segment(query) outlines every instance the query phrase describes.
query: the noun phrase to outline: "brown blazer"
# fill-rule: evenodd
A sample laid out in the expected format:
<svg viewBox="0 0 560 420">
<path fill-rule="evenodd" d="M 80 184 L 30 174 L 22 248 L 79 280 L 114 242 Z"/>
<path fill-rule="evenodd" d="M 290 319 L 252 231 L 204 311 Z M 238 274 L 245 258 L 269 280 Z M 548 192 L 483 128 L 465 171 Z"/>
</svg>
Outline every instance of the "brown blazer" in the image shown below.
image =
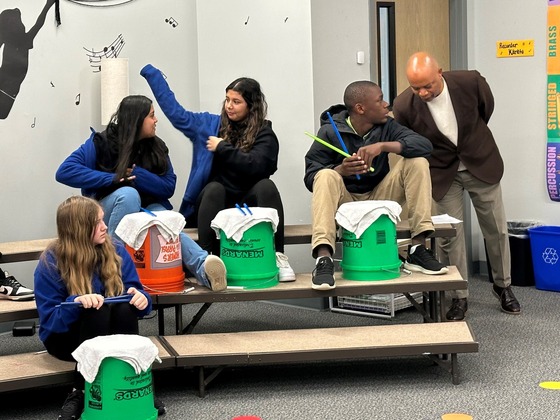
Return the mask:
<svg viewBox="0 0 560 420">
<path fill-rule="evenodd" d="M 504 168 L 503 161 L 493 136 L 487 125 L 494 109 L 494 100 L 490 87 L 478 71 L 452 71 L 443 73 L 455 112 L 458 126 L 458 145 L 456 146 L 439 131 L 426 104 L 408 88 L 394 100 L 393 111 L 396 120 L 403 125 L 428 138 L 434 146 L 433 152 L 429 158 L 432 183 L 432 196 L 437 201 L 441 200 L 450 188 L 461 160 L 472 175 L 484 182 L 491 184 L 499 183 L 502 177 Z"/>
</svg>

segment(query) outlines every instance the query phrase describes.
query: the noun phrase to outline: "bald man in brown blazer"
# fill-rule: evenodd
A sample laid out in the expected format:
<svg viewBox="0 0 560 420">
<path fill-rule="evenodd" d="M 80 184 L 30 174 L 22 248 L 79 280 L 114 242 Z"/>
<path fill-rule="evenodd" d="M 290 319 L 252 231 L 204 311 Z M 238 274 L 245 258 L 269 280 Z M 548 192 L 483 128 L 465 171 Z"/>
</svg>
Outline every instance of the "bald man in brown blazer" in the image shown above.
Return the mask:
<svg viewBox="0 0 560 420">
<path fill-rule="evenodd" d="M 490 87 L 478 71 L 453 71 L 443 72 L 435 58 L 424 52 L 417 52 L 409 58 L 406 71 L 410 86 L 394 100 L 393 113 L 397 121 L 429 139 L 434 147 L 429 159 L 432 182 L 432 192 L 438 214 L 448 214 L 460 220 L 464 220 L 463 205 L 464 190 L 468 192 L 476 212 L 480 228 L 486 241 L 489 261 L 494 279 L 492 292 L 499 299 L 502 312 L 519 315 L 521 308 L 511 289 L 511 267 L 508 232 L 500 184 L 504 169 L 503 161 L 491 131 L 487 125 L 494 108 L 494 100 Z M 458 236 L 440 241 L 441 262 L 457 266 L 463 278 L 468 279 L 464 231 L 461 223 L 456 225 Z M 452 304 L 446 316 L 448 320 L 463 320 L 467 309 L 468 290 L 452 291 Z"/>
</svg>

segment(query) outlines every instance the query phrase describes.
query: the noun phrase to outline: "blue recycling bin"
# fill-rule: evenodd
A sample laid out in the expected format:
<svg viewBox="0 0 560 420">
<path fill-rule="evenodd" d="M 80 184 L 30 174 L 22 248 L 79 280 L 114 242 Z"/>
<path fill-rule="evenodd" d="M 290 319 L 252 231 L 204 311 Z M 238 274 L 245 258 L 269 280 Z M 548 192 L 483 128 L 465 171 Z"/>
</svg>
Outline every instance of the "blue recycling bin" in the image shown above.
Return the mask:
<svg viewBox="0 0 560 420">
<path fill-rule="evenodd" d="M 528 229 L 532 255 L 535 279 L 535 287 L 540 290 L 555 291 L 560 291 L 560 226 L 539 226 Z"/>
</svg>

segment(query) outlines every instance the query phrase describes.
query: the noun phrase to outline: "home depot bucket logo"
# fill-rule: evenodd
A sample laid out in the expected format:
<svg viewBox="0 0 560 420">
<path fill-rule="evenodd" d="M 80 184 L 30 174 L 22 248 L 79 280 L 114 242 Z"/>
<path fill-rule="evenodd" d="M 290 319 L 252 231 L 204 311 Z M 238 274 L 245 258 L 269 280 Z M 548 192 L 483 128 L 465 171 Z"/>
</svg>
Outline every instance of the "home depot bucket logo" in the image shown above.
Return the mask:
<svg viewBox="0 0 560 420">
<path fill-rule="evenodd" d="M 178 238 L 174 241 L 167 242 L 162 235 L 158 235 L 158 239 L 160 247 L 159 253 L 155 262 L 165 264 L 171 263 L 175 261 L 181 260 L 181 248 L 180 243 Z"/>
</svg>

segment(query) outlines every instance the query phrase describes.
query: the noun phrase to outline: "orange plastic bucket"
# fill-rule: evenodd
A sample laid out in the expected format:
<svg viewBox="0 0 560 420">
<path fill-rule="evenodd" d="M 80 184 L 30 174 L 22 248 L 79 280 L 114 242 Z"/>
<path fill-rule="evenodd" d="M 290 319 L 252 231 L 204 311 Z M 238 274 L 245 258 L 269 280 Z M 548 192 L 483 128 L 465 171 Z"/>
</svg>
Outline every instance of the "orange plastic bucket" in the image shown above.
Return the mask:
<svg viewBox="0 0 560 420">
<path fill-rule="evenodd" d="M 140 280 L 144 287 L 149 293 L 154 295 L 169 292 L 182 292 L 184 289 L 184 284 L 185 274 L 183 270 L 181 254 L 181 245 L 179 239 L 173 241 L 167 242 L 161 234 L 156 225 L 149 228 L 148 233 L 141 247 L 137 251 L 126 244 L 126 248 L 132 258 L 139 276 Z"/>
</svg>

